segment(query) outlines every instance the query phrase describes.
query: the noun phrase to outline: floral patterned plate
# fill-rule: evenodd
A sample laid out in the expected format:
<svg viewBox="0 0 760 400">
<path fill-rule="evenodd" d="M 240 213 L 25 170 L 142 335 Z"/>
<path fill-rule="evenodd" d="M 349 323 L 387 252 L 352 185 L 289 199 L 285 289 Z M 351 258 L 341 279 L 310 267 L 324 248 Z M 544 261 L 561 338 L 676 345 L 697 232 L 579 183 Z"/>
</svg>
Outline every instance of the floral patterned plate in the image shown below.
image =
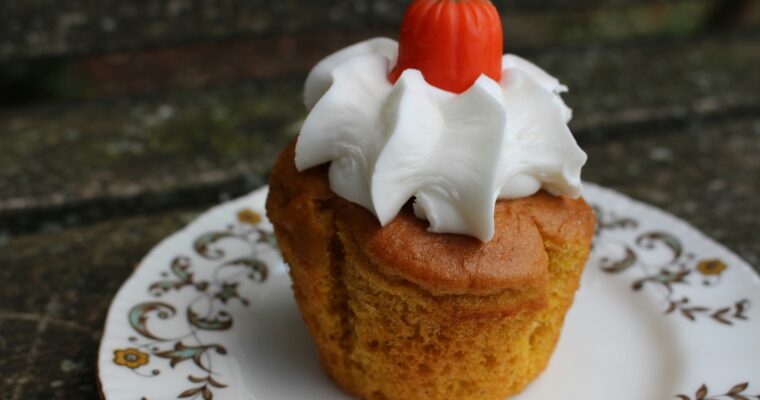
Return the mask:
<svg viewBox="0 0 760 400">
<path fill-rule="evenodd" d="M 582 285 L 555 354 L 546 372 L 516 399 L 576 399 L 687 400 L 760 399 L 760 279 L 746 263 L 720 245 L 670 215 L 606 189 L 587 184 L 583 195 L 596 208 L 600 225 Z M 212 209 L 153 249 L 118 293 L 110 309 L 99 354 L 99 380 L 104 400 L 202 399 L 206 400 L 349 399 L 321 372 L 316 355 L 292 297 L 289 279 L 263 212 L 267 188 Z"/>
</svg>

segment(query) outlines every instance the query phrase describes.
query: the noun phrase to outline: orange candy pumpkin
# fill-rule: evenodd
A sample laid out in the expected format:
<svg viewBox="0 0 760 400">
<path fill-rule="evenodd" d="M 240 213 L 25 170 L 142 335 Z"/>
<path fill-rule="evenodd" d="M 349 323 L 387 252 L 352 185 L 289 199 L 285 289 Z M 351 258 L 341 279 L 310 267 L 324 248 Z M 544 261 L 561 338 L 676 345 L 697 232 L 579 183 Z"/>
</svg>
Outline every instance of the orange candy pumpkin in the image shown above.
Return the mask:
<svg viewBox="0 0 760 400">
<path fill-rule="evenodd" d="M 503 40 L 500 15 L 490 0 L 414 0 L 407 10 L 401 27 L 399 55 L 398 63 L 391 73 L 389 78 L 394 84 L 406 69 L 419 69 L 428 83 L 441 89 L 457 93 L 465 92 L 483 73 L 496 81 L 501 80 Z"/>
</svg>

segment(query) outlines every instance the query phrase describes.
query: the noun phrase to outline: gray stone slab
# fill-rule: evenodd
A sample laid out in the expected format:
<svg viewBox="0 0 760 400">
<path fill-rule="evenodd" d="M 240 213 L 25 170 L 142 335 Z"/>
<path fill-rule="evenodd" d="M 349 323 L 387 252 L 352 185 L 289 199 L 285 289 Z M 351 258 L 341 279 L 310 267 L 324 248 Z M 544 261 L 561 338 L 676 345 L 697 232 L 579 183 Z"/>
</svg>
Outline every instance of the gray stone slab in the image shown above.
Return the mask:
<svg viewBox="0 0 760 400">
<path fill-rule="evenodd" d="M 103 325 L 110 300 L 138 263 L 155 244 L 190 221 L 197 213 L 176 211 L 170 213 L 149 217 L 115 220 L 63 232 L 17 238 L 0 247 L 0 386 L 0 398 L 9 400 L 44 399 L 98 399 L 96 379 L 97 352 Z"/>
<path fill-rule="evenodd" d="M 11 400 L 14 395 L 15 389 L 29 369 L 31 364 L 30 355 L 31 350 L 35 341 L 35 333 L 38 325 L 37 321 L 13 318 L 7 315 L 0 315 L 0 385 L 3 389 L 0 393 L 0 399 L 7 400 Z"/>
<path fill-rule="evenodd" d="M 571 127 L 581 135 L 624 126 L 671 122 L 687 122 L 694 117 L 724 114 L 736 110 L 753 113 L 760 108 L 760 75 L 754 72 L 760 61 L 760 35 L 730 35 L 717 38 L 707 38 L 695 41 L 664 41 L 646 46 L 633 45 L 610 48 L 593 46 L 539 53 L 530 57 L 569 84 L 571 91 L 564 97 L 576 111 L 576 117 Z"/>
<path fill-rule="evenodd" d="M 716 121 L 693 120 L 687 126 L 665 129 L 654 129 L 644 132 L 633 131 L 610 141 L 581 143 L 588 153 L 590 161 L 584 171 L 584 178 L 618 190 L 633 197 L 661 208 L 685 220 L 734 251 L 760 271 L 760 243 L 757 239 L 757 233 L 760 229 L 760 132 L 760 118 L 756 115 L 751 118 L 727 118 Z"/>
<path fill-rule="evenodd" d="M 98 351 L 100 336 L 99 332 L 93 333 L 87 330 L 80 330 L 54 324 L 49 324 L 44 330 L 39 333 L 37 348 L 37 357 L 32 361 L 30 371 L 24 376 L 25 380 L 23 385 L 17 387 L 18 399 L 60 400 L 79 399 L 99 399 L 96 376 Z"/>
<path fill-rule="evenodd" d="M 239 195 L 263 182 L 276 151 L 295 136 L 305 112 L 300 101 L 303 77 L 246 81 L 221 87 L 166 91 L 149 95 L 107 100 L 87 100 L 21 108 L 0 114 L 0 230 L 17 232 L 76 225 L 117 215 L 153 212 L 173 207 L 211 204 L 226 196 Z M 524 54 L 569 84 L 571 91 L 565 99 L 576 110 L 572 128 L 581 139 L 607 132 L 638 130 L 647 131 L 662 125 L 684 126 L 694 119 L 739 114 L 753 116 L 760 107 L 760 77 L 754 69 L 760 62 L 760 39 L 750 35 L 613 47 L 597 46 L 531 52 Z"/>
<path fill-rule="evenodd" d="M 78 0 L 62 2 L 47 0 L 10 0 L 0 3 L 0 61 L 38 57 L 130 50 L 171 45 L 198 40 L 207 41 L 236 37 L 287 34 L 328 29 L 350 31 L 358 31 L 387 26 L 398 26 L 408 0 L 284 0 L 276 1 L 254 0 L 247 1 L 225 0 L 174 0 L 94 1 Z M 580 1 L 558 0 L 501 0 L 496 3 L 508 18 L 507 36 L 511 41 L 525 45 L 544 43 L 577 43 L 592 40 L 607 40 L 656 34 L 681 35 L 694 32 L 703 25 L 718 0 L 675 0 L 664 3 L 650 0 Z"/>
<path fill-rule="evenodd" d="M 174 212 L 154 216 L 114 220 L 54 233 L 41 234 L 11 239 L 0 247 L 0 332 L 0 382 L 7 384 L 24 399 L 95 398 L 94 374 L 98 339 L 109 301 L 140 259 L 161 239 L 188 222 L 197 212 Z M 757 201 L 760 178 L 760 162 L 756 155 L 760 149 L 760 119 L 743 117 L 720 119 L 695 119 L 686 127 L 663 127 L 643 132 L 632 131 L 614 132 L 614 140 L 590 136 L 580 142 L 591 156 L 584 177 L 662 208 L 682 218 L 737 252 L 756 267 L 760 266 L 760 244 L 754 236 L 760 226 Z"/>
<path fill-rule="evenodd" d="M 10 240 L 0 246 L 0 322 L 5 318 L 37 321 L 43 316 L 67 326 L 98 330 L 110 298 L 150 248 L 163 238 L 186 224 L 196 214 L 192 212 L 173 211 L 168 213 L 147 217 L 124 219 L 113 219 L 103 223 L 59 232 L 26 236 Z"/>
<path fill-rule="evenodd" d="M 214 203 L 227 195 L 236 195 L 261 184 L 277 150 L 298 131 L 296 125 L 304 113 L 300 100 L 301 82 L 293 81 L 274 81 L 238 85 L 224 89 L 171 93 L 148 97 L 110 101 L 91 101 L 40 107 L 5 114 L 0 119 L 3 145 L 0 150 L 0 214 L 17 217 L 11 221 L 0 216 L 0 227 L 25 224 L 24 210 L 42 209 L 55 210 L 49 215 L 29 216 L 38 219 L 53 219 L 64 226 L 115 215 L 185 205 Z"/>
</svg>

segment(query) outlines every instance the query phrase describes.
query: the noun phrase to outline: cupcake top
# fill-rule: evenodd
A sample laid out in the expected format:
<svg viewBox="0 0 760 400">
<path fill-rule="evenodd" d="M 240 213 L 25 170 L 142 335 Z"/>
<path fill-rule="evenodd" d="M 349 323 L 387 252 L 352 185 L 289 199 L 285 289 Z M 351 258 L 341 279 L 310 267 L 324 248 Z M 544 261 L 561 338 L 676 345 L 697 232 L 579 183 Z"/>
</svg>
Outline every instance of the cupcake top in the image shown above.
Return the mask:
<svg viewBox="0 0 760 400">
<path fill-rule="evenodd" d="M 567 125 L 573 114 L 559 96 L 568 89 L 540 68 L 516 55 L 501 55 L 501 27 L 497 12 L 489 1 L 415 0 L 407 11 L 401 33 L 401 44 L 391 39 L 377 38 L 353 45 L 325 58 L 310 73 L 305 86 L 305 104 L 310 111 L 297 142 L 295 161 L 299 171 L 329 162 L 329 186 L 338 195 L 369 210 L 385 226 L 394 219 L 405 204 L 413 198 L 415 216 L 429 221 L 429 231 L 470 235 L 486 242 L 494 238 L 494 213 L 497 200 L 528 197 L 543 189 L 556 196 L 578 197 L 581 189 L 580 172 L 587 158 L 575 141 Z"/>
</svg>

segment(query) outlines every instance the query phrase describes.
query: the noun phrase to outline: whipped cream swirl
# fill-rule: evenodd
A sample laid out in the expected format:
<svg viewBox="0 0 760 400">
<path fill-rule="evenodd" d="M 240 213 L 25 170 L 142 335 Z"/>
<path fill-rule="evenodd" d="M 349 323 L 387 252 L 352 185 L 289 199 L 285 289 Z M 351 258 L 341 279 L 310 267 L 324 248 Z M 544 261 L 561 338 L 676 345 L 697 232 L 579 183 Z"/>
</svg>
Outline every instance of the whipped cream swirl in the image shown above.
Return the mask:
<svg viewBox="0 0 760 400">
<path fill-rule="evenodd" d="M 576 143 L 567 125 L 573 115 L 559 95 L 568 89 L 543 70 L 522 58 L 510 54 L 503 56 L 503 79 L 499 83 L 484 75 L 462 94 L 448 92 L 429 85 L 419 70 L 406 70 L 394 85 L 387 78 L 397 61 L 398 43 L 390 39 L 376 38 L 348 47 L 324 59 L 311 72 L 305 85 L 305 104 L 310 111 L 297 141 L 295 162 L 299 171 L 330 162 L 329 179 L 331 188 L 336 194 L 373 212 L 382 225 L 389 223 L 412 197 L 415 215 L 429 221 L 431 232 L 465 234 L 487 242 L 494 236 L 494 210 L 497 199 L 511 199 L 529 196 L 543 189 L 555 195 L 579 197 L 581 188 L 580 172 L 588 157 Z"/>
</svg>

